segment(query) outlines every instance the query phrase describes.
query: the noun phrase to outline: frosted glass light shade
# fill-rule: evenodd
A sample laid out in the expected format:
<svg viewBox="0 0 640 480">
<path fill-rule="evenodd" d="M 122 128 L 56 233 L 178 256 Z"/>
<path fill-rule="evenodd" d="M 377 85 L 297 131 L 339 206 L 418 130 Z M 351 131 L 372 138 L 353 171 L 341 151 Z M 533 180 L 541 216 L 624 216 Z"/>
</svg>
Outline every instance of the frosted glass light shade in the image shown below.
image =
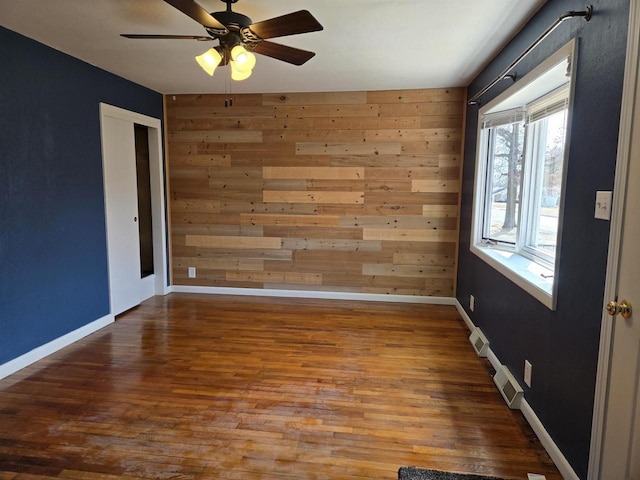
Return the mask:
<svg viewBox="0 0 640 480">
<path fill-rule="evenodd" d="M 195 57 L 196 60 L 203 70 L 211 76 L 213 76 L 215 70 L 222 60 L 222 56 L 220 54 L 215 48 L 211 48 L 202 54 Z"/>
<path fill-rule="evenodd" d="M 236 66 L 236 62 L 232 61 L 230 62 L 231 70 L 231 78 L 236 81 L 241 81 L 246 79 L 250 77 L 252 73 L 252 72 L 251 68 L 245 71 L 238 70 Z"/>
<path fill-rule="evenodd" d="M 256 63 L 256 59 L 254 54 L 248 51 L 241 45 L 235 45 L 231 51 L 231 59 L 235 66 L 236 70 L 242 72 L 251 71 L 254 67 Z"/>
</svg>

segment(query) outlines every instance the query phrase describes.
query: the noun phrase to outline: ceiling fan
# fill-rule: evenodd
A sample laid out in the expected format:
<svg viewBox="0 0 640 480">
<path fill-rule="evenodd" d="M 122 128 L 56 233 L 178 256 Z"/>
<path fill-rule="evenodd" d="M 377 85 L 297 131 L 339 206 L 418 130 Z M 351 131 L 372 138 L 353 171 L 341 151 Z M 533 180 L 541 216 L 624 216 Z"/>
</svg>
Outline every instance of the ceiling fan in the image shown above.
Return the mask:
<svg viewBox="0 0 640 480">
<path fill-rule="evenodd" d="M 202 25 L 205 29 L 208 35 L 168 35 L 122 34 L 123 37 L 134 39 L 184 39 L 200 41 L 219 40 L 219 46 L 213 47 L 195 58 L 208 75 L 213 75 L 217 66 L 230 64 L 233 80 L 243 80 L 249 77 L 255 64 L 255 57 L 252 52 L 271 57 L 295 65 L 302 65 L 313 57 L 315 53 L 272 42 L 266 39 L 323 30 L 322 26 L 307 9 L 255 23 L 249 17 L 233 11 L 230 6 L 239 0 L 220 0 L 227 4 L 226 11 L 209 13 L 193 0 L 163 0 Z"/>
</svg>

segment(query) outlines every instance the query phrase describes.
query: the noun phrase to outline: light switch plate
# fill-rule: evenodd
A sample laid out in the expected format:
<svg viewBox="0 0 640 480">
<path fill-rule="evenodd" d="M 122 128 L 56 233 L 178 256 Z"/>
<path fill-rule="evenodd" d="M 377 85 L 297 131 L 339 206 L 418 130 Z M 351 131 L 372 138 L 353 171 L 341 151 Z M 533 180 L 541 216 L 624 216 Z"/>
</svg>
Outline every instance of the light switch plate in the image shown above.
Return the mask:
<svg viewBox="0 0 640 480">
<path fill-rule="evenodd" d="M 524 381 L 527 386 L 531 388 L 532 368 L 532 364 L 527 360 L 525 360 L 524 365 Z"/>
<path fill-rule="evenodd" d="M 611 216 L 611 212 L 612 192 L 610 191 L 596 191 L 595 211 L 594 216 L 597 219 L 610 220 Z"/>
</svg>

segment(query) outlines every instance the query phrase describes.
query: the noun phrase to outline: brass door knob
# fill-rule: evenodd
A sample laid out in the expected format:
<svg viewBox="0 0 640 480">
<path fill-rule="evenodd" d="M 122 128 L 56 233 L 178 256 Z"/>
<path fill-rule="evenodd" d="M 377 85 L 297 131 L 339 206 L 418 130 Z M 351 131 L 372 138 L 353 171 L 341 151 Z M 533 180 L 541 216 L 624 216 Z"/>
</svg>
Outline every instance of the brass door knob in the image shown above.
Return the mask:
<svg viewBox="0 0 640 480">
<path fill-rule="evenodd" d="M 630 318 L 632 314 L 632 308 L 631 304 L 627 300 L 623 300 L 619 303 L 614 300 L 608 303 L 606 307 L 607 313 L 612 316 L 619 314 L 626 319 Z"/>
</svg>

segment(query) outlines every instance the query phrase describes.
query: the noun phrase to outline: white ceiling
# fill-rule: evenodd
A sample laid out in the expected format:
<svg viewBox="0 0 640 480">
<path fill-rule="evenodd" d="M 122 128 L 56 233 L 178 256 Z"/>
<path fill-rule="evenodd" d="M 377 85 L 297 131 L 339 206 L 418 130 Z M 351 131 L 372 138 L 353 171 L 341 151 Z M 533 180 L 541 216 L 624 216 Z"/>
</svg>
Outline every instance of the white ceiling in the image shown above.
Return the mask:
<svg viewBox="0 0 640 480">
<path fill-rule="evenodd" d="M 231 82 L 228 67 L 220 68 L 212 79 L 201 70 L 193 58 L 217 43 L 188 40 L 133 40 L 120 37 L 119 33 L 202 35 L 206 34 L 202 26 L 162 0 L 0 0 L 0 25 L 111 72 L 162 93 L 241 93 L 349 91 L 451 87 L 466 86 L 493 56 L 547 0 L 241 0 L 233 6 L 233 10 L 249 16 L 256 22 L 303 9 L 309 10 L 324 27 L 323 31 L 273 39 L 272 41 L 316 52 L 316 56 L 302 66 L 295 66 L 259 55 L 251 78 L 242 82 Z M 208 11 L 223 11 L 226 5 L 218 0 L 197 0 Z"/>
</svg>

